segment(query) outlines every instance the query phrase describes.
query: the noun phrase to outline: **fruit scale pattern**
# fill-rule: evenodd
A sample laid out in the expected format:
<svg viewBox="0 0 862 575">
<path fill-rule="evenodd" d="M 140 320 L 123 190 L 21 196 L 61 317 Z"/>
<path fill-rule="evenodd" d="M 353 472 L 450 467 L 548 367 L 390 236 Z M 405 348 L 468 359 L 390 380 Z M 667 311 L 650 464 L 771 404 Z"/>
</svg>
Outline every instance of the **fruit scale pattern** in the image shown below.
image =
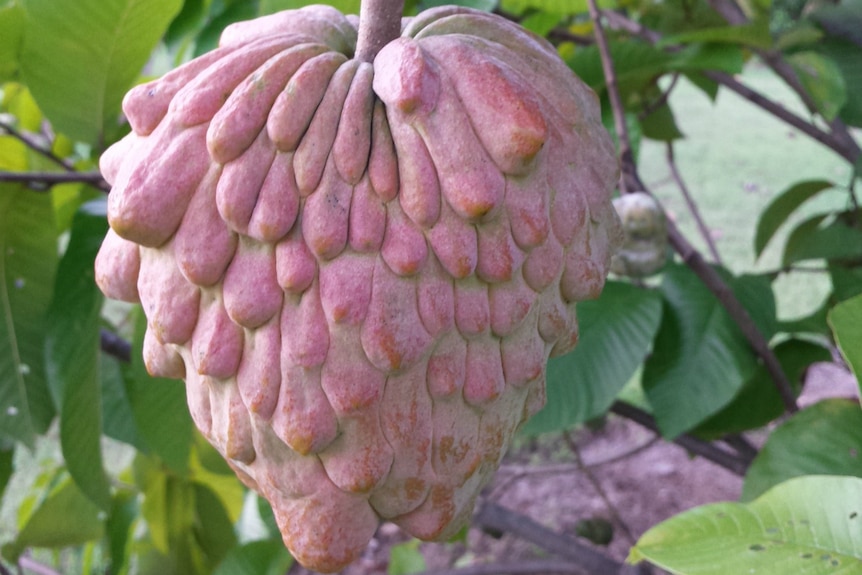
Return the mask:
<svg viewBox="0 0 862 575">
<path fill-rule="evenodd" d="M 610 197 L 619 173 L 612 144 L 601 124 L 597 97 L 567 69 L 548 42 L 501 18 L 467 8 L 434 8 L 402 23 L 402 36 L 383 47 L 371 64 L 353 59 L 358 19 L 328 7 L 314 6 L 235 24 L 225 30 L 218 48 L 127 94 L 122 106 L 133 132 L 104 153 L 100 168 L 113 187 L 108 199 L 109 230 L 96 261 L 97 283 L 110 298 L 141 303 L 148 319 L 143 358 L 152 375 L 185 379 L 189 408 L 195 424 L 248 485 L 270 501 L 287 547 L 302 564 L 320 571 L 336 571 L 360 555 L 381 520 L 392 521 L 419 539 L 449 538 L 468 521 L 476 496 L 493 475 L 518 426 L 544 405 L 546 360 L 570 350 L 578 340 L 575 302 L 599 296 L 621 231 Z"/>
</svg>

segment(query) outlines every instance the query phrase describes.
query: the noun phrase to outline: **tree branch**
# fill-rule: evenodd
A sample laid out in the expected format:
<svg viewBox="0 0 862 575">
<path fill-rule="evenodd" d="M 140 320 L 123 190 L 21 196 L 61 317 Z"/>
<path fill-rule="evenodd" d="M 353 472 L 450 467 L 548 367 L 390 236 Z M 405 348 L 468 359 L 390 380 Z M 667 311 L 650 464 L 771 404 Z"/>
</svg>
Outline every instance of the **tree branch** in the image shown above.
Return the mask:
<svg viewBox="0 0 862 575">
<path fill-rule="evenodd" d="M 588 572 L 576 564 L 559 560 L 532 560 L 501 563 L 478 564 L 465 567 L 430 571 L 423 572 L 423 575 L 534 575 L 538 573 L 549 575 L 584 575 Z"/>
<path fill-rule="evenodd" d="M 554 532 L 524 515 L 514 512 L 496 504 L 485 501 L 481 503 L 473 519 L 473 525 L 492 532 L 509 533 L 534 544 L 544 550 L 564 558 L 574 563 L 580 570 L 566 572 L 595 575 L 616 574 L 621 572 L 623 565 L 575 539 Z"/>
<path fill-rule="evenodd" d="M 798 411 L 798 407 L 793 389 L 773 351 L 746 309 L 735 296 L 729 286 L 713 268 L 709 266 L 702 256 L 685 238 L 673 222 L 667 219 L 669 242 L 682 259 L 714 295 L 739 327 L 754 351 L 762 360 L 788 411 L 793 412 Z M 616 125 L 624 124 L 624 111 L 620 99 L 611 95 L 616 91 L 616 86 L 613 65 L 596 4 L 596 0 L 588 0 L 593 21 L 600 55 L 605 73 L 611 75 L 606 81 Z M 640 178 L 633 158 L 630 153 L 628 157 L 621 156 L 623 185 L 620 187 L 623 192 L 639 190 L 651 193 Z M 618 132 L 621 143 L 621 153 L 624 148 L 622 142 L 628 139 L 627 131 Z M 630 23 L 634 29 L 645 30 L 638 24 Z M 607 11 L 605 15 L 616 14 Z"/>
<path fill-rule="evenodd" d="M 739 476 L 744 476 L 750 464 L 750 460 L 744 459 L 738 454 L 731 453 L 720 448 L 713 443 L 702 440 L 690 435 L 685 434 L 674 438 L 673 442 L 688 451 L 711 461 Z M 653 417 L 648 413 L 625 402 L 617 401 L 611 407 L 611 412 L 633 421 L 659 434 L 659 429 Z"/>
<path fill-rule="evenodd" d="M 714 262 L 721 264 L 721 259 L 716 246 L 709 229 L 706 225 L 699 210 L 697 205 L 694 201 L 682 177 L 675 160 L 674 148 L 672 142 L 667 142 L 666 149 L 666 157 L 672 176 L 684 199 L 709 250 Z"/>
<path fill-rule="evenodd" d="M 41 191 L 47 191 L 51 186 L 66 183 L 86 183 L 105 191 L 109 191 L 110 187 L 99 172 L 14 172 L 0 171 L 0 182 L 5 182 L 24 183 Z"/>
<path fill-rule="evenodd" d="M 122 362 L 127 363 L 131 361 L 131 344 L 120 336 L 104 328 L 100 330 L 100 347 L 102 351 L 109 355 L 114 357 Z"/>
<path fill-rule="evenodd" d="M 75 171 L 74 166 L 65 160 L 61 158 L 29 136 L 18 130 L 8 123 L 0 120 L 0 129 L 21 142 L 26 146 L 32 150 L 53 162 L 66 171 L 71 172 Z"/>
</svg>

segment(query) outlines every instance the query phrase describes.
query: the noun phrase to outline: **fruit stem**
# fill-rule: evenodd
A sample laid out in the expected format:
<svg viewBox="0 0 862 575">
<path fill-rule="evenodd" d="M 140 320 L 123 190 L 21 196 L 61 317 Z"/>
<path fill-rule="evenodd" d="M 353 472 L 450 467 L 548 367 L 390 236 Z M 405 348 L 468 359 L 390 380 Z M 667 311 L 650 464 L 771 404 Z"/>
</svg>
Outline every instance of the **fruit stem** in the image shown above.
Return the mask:
<svg viewBox="0 0 862 575">
<path fill-rule="evenodd" d="M 362 0 L 360 10 L 358 36 L 355 58 L 365 62 L 372 62 L 380 49 L 401 34 L 401 18 L 404 4 L 404 0 Z"/>
</svg>

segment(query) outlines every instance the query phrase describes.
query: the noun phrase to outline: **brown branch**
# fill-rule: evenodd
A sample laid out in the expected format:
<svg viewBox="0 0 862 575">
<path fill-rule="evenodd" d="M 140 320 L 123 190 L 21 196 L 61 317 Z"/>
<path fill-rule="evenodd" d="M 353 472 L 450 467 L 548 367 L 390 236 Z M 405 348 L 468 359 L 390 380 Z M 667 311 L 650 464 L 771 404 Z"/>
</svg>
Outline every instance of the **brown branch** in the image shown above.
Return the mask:
<svg viewBox="0 0 862 575">
<path fill-rule="evenodd" d="M 578 565 L 568 562 L 557 560 L 528 560 L 514 562 L 481 564 L 464 567 L 429 571 L 423 572 L 423 575 L 534 575 L 538 574 L 549 575 L 583 575 L 587 573 Z"/>
<path fill-rule="evenodd" d="M 557 533 L 538 523 L 526 516 L 515 512 L 493 503 L 483 502 L 474 516 L 473 525 L 489 531 L 501 533 L 510 533 L 531 543 L 548 552 L 555 554 L 572 562 L 574 567 L 580 567 L 580 571 L 567 571 L 581 574 L 602 575 L 620 573 L 623 565 L 580 541 Z"/>
<path fill-rule="evenodd" d="M 594 24 L 594 31 L 597 45 L 600 53 L 602 66 L 609 98 L 614 114 L 614 125 L 619 144 L 619 154 L 622 171 L 620 183 L 621 193 L 638 192 L 640 188 L 632 187 L 632 179 L 626 177 L 634 163 L 632 148 L 623 111 L 624 109 L 619 93 L 616 76 L 607 39 L 600 21 L 600 14 L 595 0 L 588 0 L 589 12 Z"/>
<path fill-rule="evenodd" d="M 359 25 L 357 45 L 355 57 L 360 61 L 372 62 L 381 48 L 399 36 L 401 32 L 401 17 L 403 12 L 404 0 L 363 0 L 360 5 Z"/>
<path fill-rule="evenodd" d="M 690 435 L 684 434 L 673 439 L 673 443 L 724 468 L 741 477 L 745 475 L 750 464 L 750 459 L 743 459 L 739 454 L 729 452 L 710 442 L 705 441 Z M 659 434 L 659 429 L 653 417 L 648 413 L 625 402 L 617 401 L 611 407 L 611 412 L 633 421 Z"/>
<path fill-rule="evenodd" d="M 777 358 L 764 337 L 746 309 L 735 296 L 730 288 L 717 272 L 706 262 L 702 256 L 685 238 L 673 222 L 667 221 L 669 242 L 682 259 L 714 295 L 738 326 L 756 354 L 760 357 L 782 399 L 786 409 L 791 412 L 799 411 L 793 389 Z M 616 91 L 612 61 L 596 5 L 596 0 L 589 0 L 601 59 L 606 73 L 611 73 L 611 78 L 606 78 L 606 83 L 610 94 Z M 621 155 L 623 192 L 638 190 L 650 192 L 640 178 L 632 156 L 625 157 Z M 611 96 L 610 100 L 615 120 L 615 125 L 624 124 L 624 110 L 619 98 Z M 621 141 L 627 138 L 627 132 L 618 132 Z M 643 29 L 639 24 L 632 23 L 634 28 Z M 611 11 L 605 14 L 616 14 Z"/>
<path fill-rule="evenodd" d="M 0 120 L 0 130 L 4 131 L 9 135 L 23 143 L 27 147 L 58 165 L 68 172 L 75 172 L 74 166 L 65 160 L 53 153 L 50 149 L 46 148 L 29 136 L 18 130 L 8 123 Z"/>
<path fill-rule="evenodd" d="M 110 186 L 103 178 L 99 172 L 14 172 L 0 171 L 0 182 L 24 183 L 35 189 L 42 191 L 46 191 L 55 185 L 67 183 L 86 183 L 106 192 L 110 190 Z"/>
<path fill-rule="evenodd" d="M 754 52 L 795 92 L 811 114 L 817 114 L 821 115 L 816 102 L 802 83 L 791 65 L 787 62 L 779 51 L 753 48 Z M 831 135 L 845 148 L 850 157 L 842 153 L 852 164 L 862 151 L 852 136 L 846 124 L 838 118 L 827 120 L 830 129 Z M 717 12 L 729 23 L 733 25 L 744 25 L 749 23 L 749 19 L 734 0 L 709 0 L 710 5 Z"/>
<path fill-rule="evenodd" d="M 721 264 L 721 259 L 716 246 L 709 229 L 706 225 L 703 219 L 699 209 L 682 177 L 675 160 L 674 148 L 672 142 L 667 142 L 666 149 L 666 157 L 671 174 L 684 199 L 691 214 L 694 219 L 702 237 L 706 243 L 714 262 Z"/>
<path fill-rule="evenodd" d="M 127 363 L 131 361 L 131 344 L 120 336 L 103 328 L 100 331 L 100 347 L 102 351 L 122 362 Z"/>
</svg>

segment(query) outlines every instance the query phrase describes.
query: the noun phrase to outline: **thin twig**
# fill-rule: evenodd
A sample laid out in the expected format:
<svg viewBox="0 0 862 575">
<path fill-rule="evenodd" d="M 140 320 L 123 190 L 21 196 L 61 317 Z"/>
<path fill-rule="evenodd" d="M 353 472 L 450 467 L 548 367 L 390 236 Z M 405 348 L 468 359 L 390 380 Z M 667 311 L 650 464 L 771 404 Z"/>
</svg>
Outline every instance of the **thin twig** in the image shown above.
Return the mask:
<svg viewBox="0 0 862 575">
<path fill-rule="evenodd" d="M 100 346 L 102 351 L 109 355 L 114 357 L 122 362 L 127 363 L 131 361 L 131 344 L 118 335 L 103 328 L 100 331 Z"/>
<path fill-rule="evenodd" d="M 675 72 L 672 76 L 671 81 L 667 89 L 663 90 L 659 97 L 654 101 L 648 104 L 638 115 L 638 119 L 642 121 L 655 112 L 660 108 L 667 103 L 672 93 L 678 82 L 680 74 Z"/>
<path fill-rule="evenodd" d="M 721 259 L 710 231 L 703 219 L 699 209 L 682 177 L 675 160 L 674 147 L 672 142 L 667 142 L 666 149 L 666 157 L 671 174 L 684 199 L 691 214 L 695 221 L 700 233 L 707 245 L 714 262 L 721 265 Z"/>
<path fill-rule="evenodd" d="M 65 160 L 56 155 L 52 151 L 6 122 L 0 120 L 0 130 L 4 131 L 9 135 L 20 141 L 32 150 L 53 162 L 68 172 L 75 172 L 74 166 Z"/>
<path fill-rule="evenodd" d="M 532 560 L 512 562 L 481 564 L 464 567 L 429 571 L 423 572 L 423 575 L 533 575 L 537 574 L 556 575 L 583 575 L 588 572 L 578 565 L 569 562 L 558 560 Z"/>
<path fill-rule="evenodd" d="M 0 182 L 24 183 L 41 191 L 47 191 L 53 185 L 68 183 L 86 183 L 105 191 L 109 191 L 110 187 L 99 172 L 14 172 L 0 171 Z"/>
<path fill-rule="evenodd" d="M 690 244 L 672 221 L 667 220 L 669 243 L 688 266 L 715 296 L 740 329 L 757 355 L 761 358 L 788 411 L 793 412 L 798 411 L 798 407 L 793 389 L 774 353 L 748 311 L 735 296 L 730 288 L 716 270 L 709 266 L 700 253 Z M 596 6 L 596 0 L 589 0 L 598 46 L 604 69 L 613 76 L 613 65 Z M 620 187 L 623 192 L 636 190 L 649 191 L 639 176 L 636 165 L 630 155 L 626 158 L 621 156 L 623 185 Z M 618 96 L 610 98 L 615 125 L 624 123 L 624 110 Z M 610 93 L 616 91 L 615 82 L 605 79 Z M 624 130 L 618 134 L 621 140 L 629 138 Z M 621 143 L 621 150 L 626 146 Z"/>
<path fill-rule="evenodd" d="M 705 458 L 739 476 L 744 476 L 751 462 L 746 459 L 742 459 L 738 454 L 725 451 L 714 444 L 683 433 L 672 441 L 690 452 Z M 616 401 L 611 407 L 611 412 L 631 420 L 659 434 L 659 429 L 653 417 L 644 411 L 624 402 Z"/>
<path fill-rule="evenodd" d="M 821 114 L 817 103 L 799 79 L 795 71 L 779 51 L 754 47 L 752 50 L 794 91 L 811 114 Z M 709 0 L 710 5 L 729 23 L 736 26 L 748 24 L 750 20 L 734 0 Z M 842 144 L 852 156 L 859 157 L 860 153 L 860 147 L 853 138 L 847 126 L 840 118 L 836 117 L 831 120 L 827 120 L 832 136 Z M 848 158 L 851 162 L 855 160 Z"/>
<path fill-rule="evenodd" d="M 617 80 L 610 53 L 609 46 L 600 21 L 600 13 L 597 6 L 596 0 L 588 0 L 589 12 L 594 24 L 594 30 L 596 41 L 601 57 L 601 61 L 609 98 L 614 114 L 614 125 L 618 140 L 620 158 L 622 173 L 620 183 L 621 193 L 639 192 L 639 188 L 630 188 L 631 179 L 626 177 L 626 173 L 634 164 L 633 153 L 624 114 L 615 112 L 624 110 L 617 85 Z"/>
<path fill-rule="evenodd" d="M 834 132 L 827 132 L 756 91 L 743 84 L 727 73 L 716 71 L 702 71 L 704 76 L 731 90 L 781 120 L 836 152 L 852 164 L 860 157 L 860 148 L 845 127 L 842 131 L 840 122 L 829 124 L 834 128 Z M 606 10 L 601 13 L 611 26 L 623 30 L 652 44 L 659 42 L 663 37 L 659 34 L 615 11 Z"/>
<path fill-rule="evenodd" d="M 39 575 L 61 575 L 61 574 L 48 566 L 38 562 L 25 555 L 19 558 L 18 563 L 20 567 Z"/>
<path fill-rule="evenodd" d="M 617 508 L 610 499 L 606 492 L 590 469 L 585 466 L 578 446 L 574 438 L 570 432 L 566 432 L 564 437 L 568 446 L 575 458 L 580 469 L 600 498 L 611 515 L 612 519 L 622 530 L 630 545 L 635 545 L 636 539 L 628 525 L 623 519 Z"/>
<path fill-rule="evenodd" d="M 478 527 L 493 531 L 512 534 L 534 544 L 542 549 L 571 561 L 582 569 L 580 573 L 600 575 L 620 573 L 622 564 L 573 538 L 559 534 L 538 523 L 526 516 L 489 502 L 483 502 L 473 519 L 473 524 Z"/>
</svg>

